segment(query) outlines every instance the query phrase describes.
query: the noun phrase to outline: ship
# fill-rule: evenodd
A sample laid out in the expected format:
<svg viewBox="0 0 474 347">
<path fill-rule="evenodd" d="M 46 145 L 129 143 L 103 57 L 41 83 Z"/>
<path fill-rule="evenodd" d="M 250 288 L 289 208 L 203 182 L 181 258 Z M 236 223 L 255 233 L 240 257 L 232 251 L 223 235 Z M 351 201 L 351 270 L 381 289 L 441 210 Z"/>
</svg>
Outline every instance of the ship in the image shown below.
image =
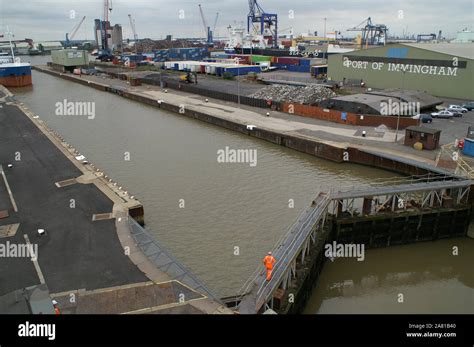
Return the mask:
<svg viewBox="0 0 474 347">
<path fill-rule="evenodd" d="M 32 85 L 31 63 L 22 63 L 19 57 L 15 57 L 13 46 L 11 39 L 12 35 L 7 26 L 7 31 L 9 36 L 9 40 L 10 50 L 11 54 L 4 52 L 0 52 L 0 84 L 6 87 L 23 87 Z"/>
<path fill-rule="evenodd" d="M 32 80 L 31 65 L 28 63 L 24 63 L 20 62 L 19 58 L 11 55 L 1 54 L 0 52 L 0 84 L 6 87 L 21 87 L 28 86 L 32 85 Z"/>
<path fill-rule="evenodd" d="M 354 49 L 342 47 L 337 44 L 329 44 L 325 43 L 315 44 L 300 44 L 295 47 L 285 48 L 272 48 L 268 47 L 269 42 L 267 37 L 260 35 L 255 35 L 245 34 L 245 31 L 243 27 L 235 27 L 229 26 L 229 39 L 224 50 L 225 53 L 230 54 L 261 55 L 265 56 L 284 57 L 316 58 L 327 59 L 328 56 L 334 54 L 347 53 L 355 50 Z"/>
<path fill-rule="evenodd" d="M 231 49 L 227 49 L 225 53 L 260 55 L 266 56 L 285 57 L 317 58 L 327 59 L 329 55 L 335 54 L 346 53 L 354 51 L 354 49 L 341 47 L 338 45 L 328 44 L 330 45 L 313 45 L 305 47 L 304 50 L 299 49 L 299 50 L 272 48 L 246 47 L 234 47 Z"/>
</svg>

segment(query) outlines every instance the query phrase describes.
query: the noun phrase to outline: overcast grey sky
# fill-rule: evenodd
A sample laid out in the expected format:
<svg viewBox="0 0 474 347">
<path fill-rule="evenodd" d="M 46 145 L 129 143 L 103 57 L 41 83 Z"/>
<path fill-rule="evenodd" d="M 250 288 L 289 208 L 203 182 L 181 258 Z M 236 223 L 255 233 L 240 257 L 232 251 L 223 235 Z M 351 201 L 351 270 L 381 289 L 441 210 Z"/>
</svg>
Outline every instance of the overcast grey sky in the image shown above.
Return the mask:
<svg viewBox="0 0 474 347">
<path fill-rule="evenodd" d="M 473 29 L 474 21 L 474 0 L 327 0 L 323 1 L 309 0 L 259 0 L 265 11 L 279 15 L 281 29 L 293 27 L 295 35 L 310 31 L 318 31 L 321 35 L 324 30 L 324 18 L 327 17 L 327 31 L 337 30 L 347 36 L 354 36 L 345 29 L 357 25 L 370 16 L 374 22 L 386 24 L 392 34 L 401 35 L 405 30 L 411 34 L 428 33 L 436 33 L 443 29 L 443 36 L 454 37 L 456 32 L 465 28 Z M 205 36 L 199 13 L 198 4 L 201 3 L 209 25 L 213 25 L 216 13 L 220 13 L 216 32 L 220 36 L 227 34 L 226 27 L 246 20 L 248 9 L 248 1 L 240 0 L 113 0 L 113 8 L 110 18 L 112 24 L 122 24 L 125 38 L 133 36 L 128 19 L 129 12 L 135 18 L 138 37 L 161 38 L 168 34 L 178 37 L 190 37 Z M 62 39 L 80 20 L 84 16 L 88 16 L 74 39 L 93 39 L 93 19 L 103 17 L 103 0 L 0 0 L 0 32 L 8 25 L 17 38 L 31 38 L 36 41 Z M 75 18 L 70 18 L 70 10 L 75 10 Z M 184 19 L 179 19 L 180 11 L 184 11 Z M 289 11 L 293 11 L 295 19 L 290 19 Z"/>
</svg>

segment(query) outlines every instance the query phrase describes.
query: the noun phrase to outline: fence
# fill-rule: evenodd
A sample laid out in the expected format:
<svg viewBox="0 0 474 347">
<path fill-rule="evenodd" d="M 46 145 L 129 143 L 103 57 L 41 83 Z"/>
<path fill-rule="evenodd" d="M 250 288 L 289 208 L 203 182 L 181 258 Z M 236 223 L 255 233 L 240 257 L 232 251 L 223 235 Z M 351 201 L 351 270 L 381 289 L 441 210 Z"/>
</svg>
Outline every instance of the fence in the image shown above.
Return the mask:
<svg viewBox="0 0 474 347">
<path fill-rule="evenodd" d="M 158 79 L 145 77 L 140 80 L 145 83 L 155 85 L 159 85 L 163 82 L 163 87 L 168 88 L 212 98 L 230 102 L 239 103 L 239 98 L 241 104 L 254 107 L 265 108 L 270 108 L 266 100 L 253 98 L 251 97 L 241 95 L 240 98 L 238 95 L 204 88 L 192 84 L 180 83 L 179 81 L 168 79 L 164 79 L 161 81 Z M 276 109 L 280 109 L 281 105 L 275 102 L 272 102 L 272 108 Z"/>
</svg>

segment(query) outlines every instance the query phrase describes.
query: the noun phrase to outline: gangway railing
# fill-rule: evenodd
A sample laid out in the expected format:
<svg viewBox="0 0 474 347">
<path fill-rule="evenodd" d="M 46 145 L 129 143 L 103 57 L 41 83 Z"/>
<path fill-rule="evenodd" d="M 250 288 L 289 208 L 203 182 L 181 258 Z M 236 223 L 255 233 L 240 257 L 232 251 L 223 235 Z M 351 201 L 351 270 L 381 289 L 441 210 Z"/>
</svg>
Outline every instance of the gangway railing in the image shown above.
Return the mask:
<svg viewBox="0 0 474 347">
<path fill-rule="evenodd" d="M 220 303 L 220 299 L 207 287 L 187 268 L 172 256 L 171 252 L 162 245 L 131 217 L 128 217 L 128 220 L 131 234 L 136 244 L 141 250 L 156 267 L 168 275 L 172 279 L 180 282 L 195 290 L 213 300 Z"/>
<path fill-rule="evenodd" d="M 259 266 L 242 288 L 236 300 L 239 304 L 239 311 L 246 313 L 256 313 L 267 302 L 274 291 L 283 284 L 284 285 L 290 280 L 291 276 L 292 266 L 301 252 L 302 248 L 306 246 L 308 241 L 315 230 L 315 226 L 322 220 L 324 221 L 328 205 L 331 199 L 328 193 L 320 193 L 311 206 L 301 213 L 294 224 L 289 228 L 288 232 L 279 239 L 272 252 L 277 261 L 274 267 L 271 280 L 267 281 L 264 275 L 265 271 L 262 266 Z"/>
<path fill-rule="evenodd" d="M 281 237 L 273 248 L 273 254 L 276 259 L 271 281 L 267 281 L 264 275 L 265 269 L 261 264 L 244 284 L 235 299 L 236 306 L 240 313 L 258 313 L 261 308 L 272 300 L 274 292 L 281 287 L 285 290 L 291 282 L 292 271 L 296 276 L 296 260 L 299 254 L 303 254 L 303 260 L 309 236 L 315 243 L 322 230 L 327 214 L 337 215 L 336 209 L 341 199 L 352 200 L 359 198 L 385 196 L 386 200 L 382 205 L 389 202 L 392 207 L 407 209 L 409 205 L 404 202 L 418 198 L 422 208 L 433 206 L 441 206 L 445 198 L 443 194 L 448 191 L 455 204 L 461 203 L 467 199 L 471 188 L 474 184 L 474 180 L 470 180 L 463 177 L 439 173 L 427 173 L 429 174 L 404 177 L 394 177 L 386 179 L 376 179 L 370 183 L 357 186 L 338 187 L 325 193 L 320 193 L 312 205 L 303 211 L 285 235 Z M 377 204 L 384 201 L 380 198 Z"/>
</svg>

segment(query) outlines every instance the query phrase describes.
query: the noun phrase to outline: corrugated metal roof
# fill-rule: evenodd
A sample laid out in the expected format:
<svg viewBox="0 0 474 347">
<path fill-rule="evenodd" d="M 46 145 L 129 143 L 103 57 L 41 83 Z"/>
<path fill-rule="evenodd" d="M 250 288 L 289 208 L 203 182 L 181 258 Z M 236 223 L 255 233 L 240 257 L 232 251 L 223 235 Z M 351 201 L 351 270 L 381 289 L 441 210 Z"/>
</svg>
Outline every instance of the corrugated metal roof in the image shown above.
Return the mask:
<svg viewBox="0 0 474 347">
<path fill-rule="evenodd" d="M 432 107 L 443 103 L 443 100 L 429 94 L 419 91 L 410 90 L 390 89 L 384 90 L 378 90 L 367 92 L 367 94 L 377 95 L 400 99 L 406 102 L 419 102 L 421 109 Z"/>
<path fill-rule="evenodd" d="M 336 100 L 350 102 L 354 102 L 370 106 L 371 107 L 375 110 L 381 111 L 380 110 L 382 101 L 383 103 L 388 102 L 389 97 L 385 96 L 376 95 L 370 94 L 353 94 L 351 95 L 347 95 L 335 97 L 336 98 L 331 98 L 331 100 Z"/>
<path fill-rule="evenodd" d="M 433 134 L 433 135 L 441 132 L 441 130 L 436 129 L 432 128 L 417 126 L 410 126 L 405 129 L 407 130 L 422 133 Z"/>
<path fill-rule="evenodd" d="M 463 58 L 474 59 L 474 43 L 406 43 L 402 45 L 404 45 L 416 48 L 423 49 L 440 53 L 447 54 Z"/>
</svg>

